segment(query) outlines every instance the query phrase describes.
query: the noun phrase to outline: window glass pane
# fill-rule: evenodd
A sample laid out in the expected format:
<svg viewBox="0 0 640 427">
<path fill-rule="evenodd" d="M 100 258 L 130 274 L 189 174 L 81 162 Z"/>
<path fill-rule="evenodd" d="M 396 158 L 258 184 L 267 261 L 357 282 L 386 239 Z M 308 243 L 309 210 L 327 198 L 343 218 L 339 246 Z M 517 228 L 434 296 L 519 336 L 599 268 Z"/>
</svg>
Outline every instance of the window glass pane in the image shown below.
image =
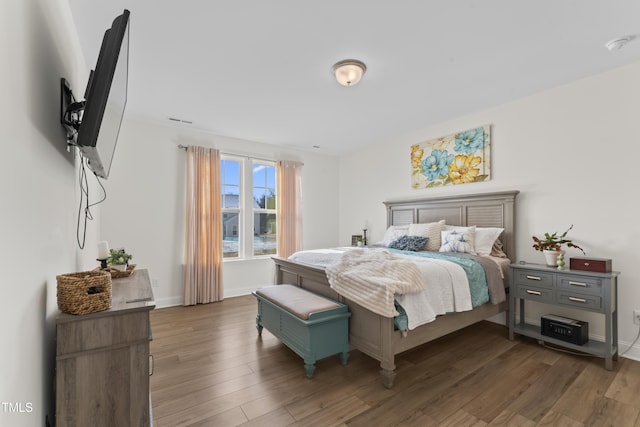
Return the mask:
<svg viewBox="0 0 640 427">
<path fill-rule="evenodd" d="M 253 164 L 253 183 L 254 187 L 266 187 L 267 182 L 266 179 L 266 170 L 267 166 L 260 164 Z"/>
<path fill-rule="evenodd" d="M 254 201 L 253 208 L 258 209 L 265 209 L 266 204 L 266 200 L 268 197 L 267 191 L 263 188 L 254 188 L 253 194 L 254 198 Z"/>
<path fill-rule="evenodd" d="M 240 185 L 240 162 L 233 160 L 226 160 L 222 159 L 221 162 L 221 166 L 222 180 L 224 184 L 230 184 L 238 186 Z"/>
<path fill-rule="evenodd" d="M 276 209 L 276 195 L 270 192 L 266 199 L 266 209 Z"/>
<path fill-rule="evenodd" d="M 277 253 L 276 226 L 276 214 L 260 213 L 254 213 L 254 256 L 263 255 L 271 255 Z"/>
<path fill-rule="evenodd" d="M 254 208 L 265 209 L 276 209 L 275 202 L 276 191 L 275 178 L 275 166 L 254 164 L 253 171 L 253 175 L 254 179 L 253 186 Z"/>
<path fill-rule="evenodd" d="M 240 182 L 241 184 L 240 170 L 241 170 L 239 161 L 222 159 L 221 162 L 221 185 L 222 183 L 221 193 L 222 201 L 221 199 L 222 208 L 240 208 Z"/>
<path fill-rule="evenodd" d="M 223 186 L 222 201 L 222 208 L 239 208 L 240 199 L 239 194 L 239 188 L 234 186 L 225 185 Z"/>
<path fill-rule="evenodd" d="M 276 189 L 275 167 L 273 166 L 268 167 L 270 168 L 267 172 L 267 178 L 266 176 L 267 183 L 267 187 Z"/>
<path fill-rule="evenodd" d="M 239 253 L 239 212 L 223 212 L 223 258 L 234 257 L 238 257 Z"/>
</svg>

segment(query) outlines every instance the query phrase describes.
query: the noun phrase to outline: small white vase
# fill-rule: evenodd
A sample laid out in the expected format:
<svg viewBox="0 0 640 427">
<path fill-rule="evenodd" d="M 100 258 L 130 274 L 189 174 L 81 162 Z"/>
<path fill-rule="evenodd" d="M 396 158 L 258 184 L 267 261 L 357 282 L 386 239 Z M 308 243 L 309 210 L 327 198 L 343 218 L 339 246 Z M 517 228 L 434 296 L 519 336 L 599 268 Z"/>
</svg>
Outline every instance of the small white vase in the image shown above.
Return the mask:
<svg viewBox="0 0 640 427">
<path fill-rule="evenodd" d="M 543 250 L 543 252 L 545 256 L 546 261 L 546 265 L 550 267 L 557 267 L 557 256 L 562 253 L 564 253 L 564 251 Z"/>
<path fill-rule="evenodd" d="M 127 269 L 127 264 L 113 264 L 109 266 L 112 267 L 118 270 L 122 271 L 126 271 Z"/>
</svg>

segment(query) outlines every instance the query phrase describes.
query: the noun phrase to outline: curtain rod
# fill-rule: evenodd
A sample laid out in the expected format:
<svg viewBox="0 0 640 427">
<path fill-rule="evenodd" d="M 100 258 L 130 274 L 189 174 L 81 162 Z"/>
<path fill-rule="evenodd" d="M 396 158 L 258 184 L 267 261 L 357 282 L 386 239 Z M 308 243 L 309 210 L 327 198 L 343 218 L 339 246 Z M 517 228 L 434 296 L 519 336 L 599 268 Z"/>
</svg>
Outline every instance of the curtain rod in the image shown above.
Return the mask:
<svg viewBox="0 0 640 427">
<path fill-rule="evenodd" d="M 243 157 L 245 158 L 259 160 L 271 162 L 277 162 L 277 160 L 262 158 L 256 157 L 254 156 L 242 155 L 220 151 L 220 154 L 225 155 L 237 157 Z M 178 148 L 186 151 L 188 147 L 178 143 L 177 148 Z M 304 165 L 304 163 L 301 164 Z"/>
</svg>

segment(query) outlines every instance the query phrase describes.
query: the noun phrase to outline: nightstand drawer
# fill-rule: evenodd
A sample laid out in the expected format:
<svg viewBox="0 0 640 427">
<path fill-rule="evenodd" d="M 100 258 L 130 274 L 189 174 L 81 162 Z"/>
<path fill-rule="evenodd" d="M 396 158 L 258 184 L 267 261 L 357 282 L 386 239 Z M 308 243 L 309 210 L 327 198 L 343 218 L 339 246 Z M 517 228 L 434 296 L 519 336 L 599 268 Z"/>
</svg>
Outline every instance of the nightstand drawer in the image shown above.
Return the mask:
<svg viewBox="0 0 640 427">
<path fill-rule="evenodd" d="M 541 288 L 530 286 L 526 286 L 518 285 L 516 289 L 517 289 L 517 297 L 523 299 L 534 300 L 542 302 L 546 302 L 551 303 L 553 299 L 553 293 L 551 289 Z"/>
<path fill-rule="evenodd" d="M 578 308 L 602 311 L 602 298 L 599 296 L 575 293 L 571 292 L 567 292 L 559 290 L 557 293 L 557 303 Z"/>
<path fill-rule="evenodd" d="M 601 280 L 594 278 L 584 277 L 573 275 L 565 275 L 559 274 L 557 277 L 557 285 L 559 290 L 566 290 L 570 292 L 575 292 L 599 295 L 603 293 Z"/>
<path fill-rule="evenodd" d="M 553 273 L 549 272 L 543 272 L 535 270 L 530 270 L 525 269 L 521 270 L 515 270 L 514 283 L 519 286 L 521 285 L 528 286 L 545 287 L 551 288 L 553 285 Z"/>
</svg>

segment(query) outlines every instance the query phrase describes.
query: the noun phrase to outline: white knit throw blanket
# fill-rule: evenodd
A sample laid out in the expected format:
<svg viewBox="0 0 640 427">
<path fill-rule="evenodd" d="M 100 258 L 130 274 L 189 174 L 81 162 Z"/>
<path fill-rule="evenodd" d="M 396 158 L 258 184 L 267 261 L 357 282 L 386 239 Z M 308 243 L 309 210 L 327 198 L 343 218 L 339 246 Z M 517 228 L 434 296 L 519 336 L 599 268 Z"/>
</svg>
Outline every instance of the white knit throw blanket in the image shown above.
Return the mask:
<svg viewBox="0 0 640 427">
<path fill-rule="evenodd" d="M 345 252 L 338 262 L 328 265 L 326 269 L 326 274 L 331 287 L 341 295 L 362 306 L 384 317 L 393 317 L 399 315 L 394 306 L 394 294 L 418 293 L 424 289 L 424 277 L 416 264 L 410 261 L 404 260 L 384 250 L 355 249 Z"/>
</svg>

